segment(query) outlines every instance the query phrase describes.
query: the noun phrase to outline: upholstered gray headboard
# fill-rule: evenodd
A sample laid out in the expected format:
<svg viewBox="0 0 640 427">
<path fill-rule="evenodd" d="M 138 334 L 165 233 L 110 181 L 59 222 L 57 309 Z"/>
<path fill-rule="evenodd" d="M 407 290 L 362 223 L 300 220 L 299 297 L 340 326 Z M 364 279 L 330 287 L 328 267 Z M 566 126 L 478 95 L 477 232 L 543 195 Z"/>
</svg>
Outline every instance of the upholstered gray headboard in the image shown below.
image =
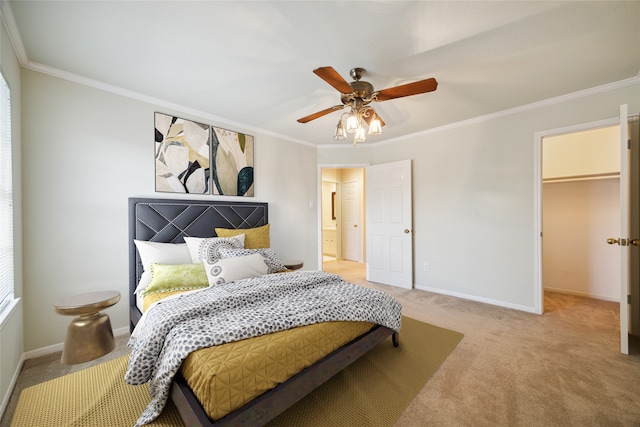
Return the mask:
<svg viewBox="0 0 640 427">
<path fill-rule="evenodd" d="M 268 224 L 268 204 L 257 202 L 236 202 L 209 200 L 193 200 L 129 198 L 129 295 L 132 324 L 136 322 L 140 315 L 139 311 L 136 307 L 134 292 L 143 270 L 140 258 L 133 239 L 157 242 L 174 243 L 184 243 L 183 236 L 198 237 L 212 237 L 216 236 L 214 228 L 226 228 L 243 229 L 256 227 Z"/>
</svg>

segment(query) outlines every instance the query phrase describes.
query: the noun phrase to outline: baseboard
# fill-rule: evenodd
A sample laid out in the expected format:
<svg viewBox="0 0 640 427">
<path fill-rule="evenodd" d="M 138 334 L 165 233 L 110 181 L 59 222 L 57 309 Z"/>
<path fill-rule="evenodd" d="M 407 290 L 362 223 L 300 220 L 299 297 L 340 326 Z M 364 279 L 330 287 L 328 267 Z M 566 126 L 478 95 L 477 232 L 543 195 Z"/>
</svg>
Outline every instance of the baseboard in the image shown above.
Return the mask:
<svg viewBox="0 0 640 427">
<path fill-rule="evenodd" d="M 558 293 L 563 294 L 571 295 L 588 298 L 618 303 L 620 303 L 620 298 L 614 298 L 593 294 L 587 292 L 583 292 L 561 289 L 553 288 L 549 287 L 545 287 L 544 290 L 546 291 Z"/>
<path fill-rule="evenodd" d="M 23 354 L 22 360 L 26 360 L 43 356 L 62 351 L 64 343 L 59 343 L 53 345 L 34 350 L 28 351 Z M 129 334 L 129 327 L 124 327 L 113 330 L 114 336 L 119 336 Z"/>
<path fill-rule="evenodd" d="M 527 306 L 509 303 L 504 301 L 495 300 L 471 295 L 434 288 L 423 286 L 415 285 L 415 289 L 451 296 L 458 298 L 479 302 L 492 305 L 526 312 L 535 314 L 539 314 L 534 307 Z"/>
</svg>

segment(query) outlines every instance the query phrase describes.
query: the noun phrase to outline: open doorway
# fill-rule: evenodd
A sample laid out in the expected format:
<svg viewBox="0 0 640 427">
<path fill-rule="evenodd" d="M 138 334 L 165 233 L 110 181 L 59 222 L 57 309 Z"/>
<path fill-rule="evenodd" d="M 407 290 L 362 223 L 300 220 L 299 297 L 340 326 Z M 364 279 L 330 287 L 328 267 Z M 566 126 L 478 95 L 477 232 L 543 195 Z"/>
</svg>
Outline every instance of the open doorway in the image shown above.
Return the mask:
<svg viewBox="0 0 640 427">
<path fill-rule="evenodd" d="M 620 228 L 620 166 L 619 125 L 612 125 L 545 137 L 542 141 L 542 281 L 544 290 L 608 301 L 620 302 L 620 253 L 607 245 L 607 238 L 617 235 Z"/>
<path fill-rule="evenodd" d="M 548 279 L 543 280 L 545 264 L 549 264 L 549 257 L 543 262 L 543 252 L 554 230 L 549 230 L 545 224 L 550 220 L 543 215 L 544 181 L 555 180 L 559 182 L 597 181 L 614 179 L 617 173 L 618 196 L 619 227 L 599 236 L 580 242 L 570 236 L 565 236 L 564 241 L 571 244 L 565 250 L 572 255 L 580 245 L 595 245 L 604 250 L 603 241 L 611 246 L 610 256 L 617 258 L 619 267 L 617 277 L 605 277 L 606 281 L 612 283 L 618 282 L 618 296 L 615 303 L 619 311 L 621 352 L 628 355 L 630 347 L 637 351 L 637 337 L 640 330 L 640 158 L 638 153 L 640 141 L 640 122 L 637 116 L 627 116 L 627 106 L 622 104 L 619 116 L 627 120 L 612 119 L 590 124 L 536 134 L 537 172 L 539 178 L 536 185 L 538 221 L 534 232 L 540 235 L 536 248 L 538 264 L 536 272 L 536 281 L 539 285 L 536 304 L 537 312 L 547 311 L 544 305 L 544 291 L 547 287 Z M 608 127 L 617 136 L 618 147 L 616 155 L 610 151 L 594 149 L 587 144 L 578 144 L 566 151 L 566 158 L 574 160 L 566 162 L 583 169 L 577 172 L 554 175 L 544 171 L 545 165 L 554 163 L 547 158 L 553 149 L 547 146 L 543 151 L 543 140 L 557 136 L 575 134 L 581 136 L 582 131 L 592 131 Z M 574 208 L 570 221 L 576 221 L 577 216 L 583 214 Z M 602 257 L 594 257 L 593 266 L 603 263 Z M 603 157 L 610 158 L 610 167 L 603 167 Z M 588 164 L 599 164 L 597 168 L 583 168 L 586 159 Z M 561 253 L 557 259 L 566 259 L 566 254 Z M 599 297 L 587 293 L 586 297 Z M 601 224 L 597 224 L 590 228 L 597 228 Z M 591 233 L 590 229 L 582 234 Z"/>
<path fill-rule="evenodd" d="M 356 279 L 364 279 L 365 275 L 366 242 L 365 217 L 365 169 L 361 167 L 320 167 L 321 177 L 321 239 L 322 269 Z"/>
</svg>

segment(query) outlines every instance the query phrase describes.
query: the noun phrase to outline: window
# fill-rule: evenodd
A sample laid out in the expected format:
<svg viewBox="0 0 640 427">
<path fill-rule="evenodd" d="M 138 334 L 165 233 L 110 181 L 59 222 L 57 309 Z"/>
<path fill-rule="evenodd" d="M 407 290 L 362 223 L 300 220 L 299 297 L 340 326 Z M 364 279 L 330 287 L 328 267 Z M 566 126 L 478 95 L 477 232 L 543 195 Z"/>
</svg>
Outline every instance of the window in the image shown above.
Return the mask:
<svg viewBox="0 0 640 427">
<path fill-rule="evenodd" d="M 14 284 L 14 259 L 13 236 L 13 194 L 12 169 L 11 113 L 10 90 L 3 76 L 0 72 L 0 313 L 7 307 L 13 298 Z"/>
</svg>

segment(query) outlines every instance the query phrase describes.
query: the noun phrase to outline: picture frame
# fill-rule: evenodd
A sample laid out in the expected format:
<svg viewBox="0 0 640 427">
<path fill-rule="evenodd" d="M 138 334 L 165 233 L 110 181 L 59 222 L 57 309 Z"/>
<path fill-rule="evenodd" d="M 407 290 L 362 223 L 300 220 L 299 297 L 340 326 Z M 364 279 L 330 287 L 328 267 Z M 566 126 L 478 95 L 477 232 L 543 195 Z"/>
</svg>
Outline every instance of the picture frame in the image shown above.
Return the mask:
<svg viewBox="0 0 640 427">
<path fill-rule="evenodd" d="M 176 116 L 155 112 L 154 116 L 155 144 L 155 192 L 202 194 L 210 194 L 211 134 L 211 129 L 209 125 L 185 119 Z"/>
<path fill-rule="evenodd" d="M 211 187 L 213 195 L 254 197 L 254 140 L 253 136 L 230 130 L 211 126 Z"/>
</svg>

